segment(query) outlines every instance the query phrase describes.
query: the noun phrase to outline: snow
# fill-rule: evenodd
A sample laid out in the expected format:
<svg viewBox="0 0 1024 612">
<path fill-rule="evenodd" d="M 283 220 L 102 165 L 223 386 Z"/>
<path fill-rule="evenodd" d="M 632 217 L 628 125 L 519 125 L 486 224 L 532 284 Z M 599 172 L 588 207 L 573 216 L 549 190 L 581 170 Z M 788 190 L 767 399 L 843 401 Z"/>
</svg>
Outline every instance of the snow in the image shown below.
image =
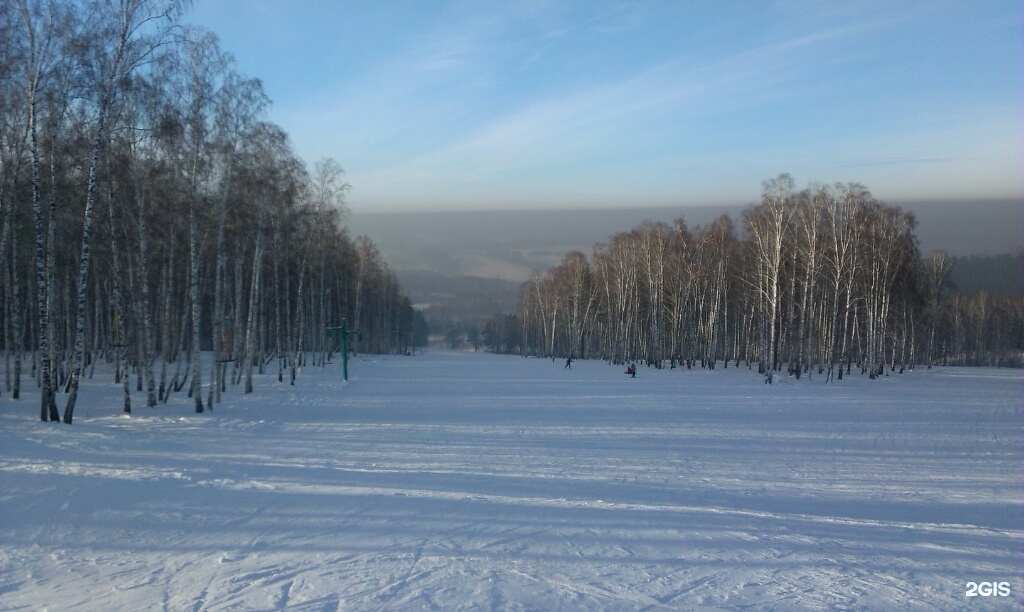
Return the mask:
<svg viewBox="0 0 1024 612">
<path fill-rule="evenodd" d="M 107 375 L 84 381 L 74 426 L 40 423 L 37 394 L 0 398 L 0 610 L 113 610 L 638 609 L 1014 609 L 1024 604 L 1024 371 L 941 367 L 871 380 L 855 374 L 839 382 L 778 377 L 770 387 L 748 369 L 641 369 L 634 380 L 604 362 L 551 360 L 438 351 L 413 357 L 355 357 L 345 384 L 337 364 L 303 370 L 296 386 L 276 382 L 276 373 L 258 377 L 254 395 L 232 387 L 214 412 L 196 416 L 183 393 L 154 409 L 138 405 L 145 396 L 134 392 L 135 415 L 120 415 L 120 389 Z M 1008 582 L 1009 596 L 966 597 L 967 582 Z"/>
</svg>

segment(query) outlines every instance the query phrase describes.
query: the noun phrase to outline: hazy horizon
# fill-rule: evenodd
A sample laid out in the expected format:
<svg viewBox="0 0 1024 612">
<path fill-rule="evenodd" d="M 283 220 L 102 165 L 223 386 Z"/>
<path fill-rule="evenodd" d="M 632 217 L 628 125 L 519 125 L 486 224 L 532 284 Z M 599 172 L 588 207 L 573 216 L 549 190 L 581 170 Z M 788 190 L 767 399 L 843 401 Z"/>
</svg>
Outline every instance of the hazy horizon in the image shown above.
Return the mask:
<svg viewBox="0 0 1024 612">
<path fill-rule="evenodd" d="M 589 257 L 595 244 L 604 242 L 615 233 L 628 231 L 645 220 L 671 222 L 682 215 L 689 227 L 708 224 L 722 214 L 728 214 L 739 227 L 744 206 L 734 206 L 476 211 L 352 212 L 346 221 L 353 235 L 366 234 L 377 244 L 389 266 L 396 270 L 426 270 L 449 275 L 462 275 L 524 280 L 532 270 L 543 270 L 557 265 L 565 254 L 573 250 L 580 250 Z M 955 256 L 1014 253 L 1024 250 L 1024 200 L 989 200 L 970 202 L 913 202 L 891 203 L 914 213 L 918 223 L 916 231 L 923 256 L 941 248 Z"/>
</svg>

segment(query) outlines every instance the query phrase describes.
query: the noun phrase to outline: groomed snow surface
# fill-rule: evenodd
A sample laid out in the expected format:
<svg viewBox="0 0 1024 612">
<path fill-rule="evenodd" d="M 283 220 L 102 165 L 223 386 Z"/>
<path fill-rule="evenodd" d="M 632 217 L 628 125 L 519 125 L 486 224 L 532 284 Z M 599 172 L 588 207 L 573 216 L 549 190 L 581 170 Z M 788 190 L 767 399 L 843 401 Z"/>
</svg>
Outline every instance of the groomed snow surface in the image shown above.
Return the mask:
<svg viewBox="0 0 1024 612">
<path fill-rule="evenodd" d="M 769 387 L 750 369 L 662 370 L 642 367 L 634 380 L 605 362 L 540 359 L 437 351 L 413 357 L 355 357 L 345 384 L 338 364 L 302 370 L 297 386 L 276 382 L 276 370 L 258 378 L 252 396 L 232 387 L 213 413 L 197 415 L 183 392 L 156 408 L 145 408 L 133 385 L 134 416 L 121 415 L 120 389 L 107 372 L 83 383 L 74 426 L 41 423 L 34 387 L 20 400 L 0 399 L 0 610 L 518 610 L 843 609 L 1016 609 L 1024 603 L 1024 430 L 1024 371 L 939 368 L 870 380 L 856 373 L 841 382 L 780 377 Z M 966 597 L 968 583 L 1004 583 L 1009 595 Z"/>
</svg>

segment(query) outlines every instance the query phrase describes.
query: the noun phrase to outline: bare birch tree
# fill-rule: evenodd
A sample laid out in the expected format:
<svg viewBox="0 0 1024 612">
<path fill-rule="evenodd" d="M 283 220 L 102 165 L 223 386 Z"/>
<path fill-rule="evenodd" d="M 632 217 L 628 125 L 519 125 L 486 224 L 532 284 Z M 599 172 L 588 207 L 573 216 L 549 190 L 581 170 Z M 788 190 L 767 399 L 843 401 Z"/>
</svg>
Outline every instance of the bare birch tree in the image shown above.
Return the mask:
<svg viewBox="0 0 1024 612">
<path fill-rule="evenodd" d="M 761 206 L 747 211 L 746 218 L 758 258 L 759 272 L 757 280 L 757 287 L 762 300 L 762 348 L 761 369 L 765 374 L 766 382 L 771 382 L 774 370 L 778 368 L 777 355 L 777 331 L 780 308 L 779 286 L 782 274 L 783 256 L 783 245 L 786 240 L 792 213 L 792 200 L 794 181 L 790 175 L 784 174 L 764 182 Z"/>
<path fill-rule="evenodd" d="M 93 214 L 97 176 L 101 152 L 106 136 L 106 122 L 110 106 L 119 89 L 141 62 L 146 61 L 168 32 L 170 15 L 177 9 L 175 3 L 140 0 L 121 0 L 116 5 L 103 3 L 95 9 L 96 21 L 86 25 L 90 31 L 99 34 L 103 41 L 96 48 L 101 51 L 94 69 L 97 77 L 94 87 L 96 98 L 95 125 L 91 148 L 78 275 L 74 343 L 72 360 L 70 390 L 63 418 L 65 423 L 72 423 L 83 359 L 86 306 L 86 296 L 90 259 Z M 156 35 L 143 35 L 143 29 L 155 24 L 158 29 Z M 157 22 L 165 22 L 161 27 Z"/>
</svg>

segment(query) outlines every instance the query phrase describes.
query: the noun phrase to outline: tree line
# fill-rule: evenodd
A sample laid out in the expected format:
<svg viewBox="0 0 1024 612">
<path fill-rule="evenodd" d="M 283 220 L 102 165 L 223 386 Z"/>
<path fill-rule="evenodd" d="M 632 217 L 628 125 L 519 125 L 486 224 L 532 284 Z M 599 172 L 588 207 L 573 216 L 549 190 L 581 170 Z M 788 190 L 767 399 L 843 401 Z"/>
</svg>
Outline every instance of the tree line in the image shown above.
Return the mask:
<svg viewBox="0 0 1024 612">
<path fill-rule="evenodd" d="M 344 225 L 344 203 L 349 187 L 337 162 L 326 158 L 309 169 L 290 147 L 287 133 L 266 118 L 269 101 L 259 80 L 242 76 L 212 33 L 180 24 L 182 2 L 163 0 L 11 0 L 0 7 L 0 324 L 5 363 L 5 392 L 18 399 L 25 375 L 41 388 L 40 419 L 72 422 L 80 382 L 102 358 L 114 364 L 116 381 L 124 386 L 124 412 L 131 412 L 131 377 L 148 407 L 167 401 L 172 392 L 187 390 L 198 413 L 212 407 L 231 384 L 252 391 L 253 372 L 276 367 L 277 379 L 294 381 L 302 365 L 323 366 L 338 347 L 337 325 L 346 318 L 354 351 L 387 352 L 407 349 L 418 317 L 370 238 L 349 236 Z M 201 350 L 213 356 L 201 363 Z M 63 392 L 63 412 L 56 404 Z"/>
<path fill-rule="evenodd" d="M 879 201 L 862 184 L 814 184 L 797 191 L 793 177 L 784 174 L 764 182 L 760 202 L 744 210 L 740 226 L 725 214 L 705 227 L 689 227 L 681 217 L 672 224 L 645 222 L 596 246 L 590 259 L 580 251 L 567 254 L 559 266 L 544 273 L 537 272 L 523 285 L 517 314 L 496 314 L 484 327 L 482 339 L 490 351 L 529 355 L 603 359 L 618 364 L 638 360 L 657 367 L 689 359 L 703 367 L 754 366 L 770 381 L 782 369 L 797 377 L 814 371 L 841 379 L 855 368 L 873 377 L 915 365 L 950 364 L 1019 366 L 1024 346 L 1024 297 L 959 293 L 949 282 L 953 260 L 940 250 L 922 258 L 916 241 L 914 215 Z"/>
</svg>

